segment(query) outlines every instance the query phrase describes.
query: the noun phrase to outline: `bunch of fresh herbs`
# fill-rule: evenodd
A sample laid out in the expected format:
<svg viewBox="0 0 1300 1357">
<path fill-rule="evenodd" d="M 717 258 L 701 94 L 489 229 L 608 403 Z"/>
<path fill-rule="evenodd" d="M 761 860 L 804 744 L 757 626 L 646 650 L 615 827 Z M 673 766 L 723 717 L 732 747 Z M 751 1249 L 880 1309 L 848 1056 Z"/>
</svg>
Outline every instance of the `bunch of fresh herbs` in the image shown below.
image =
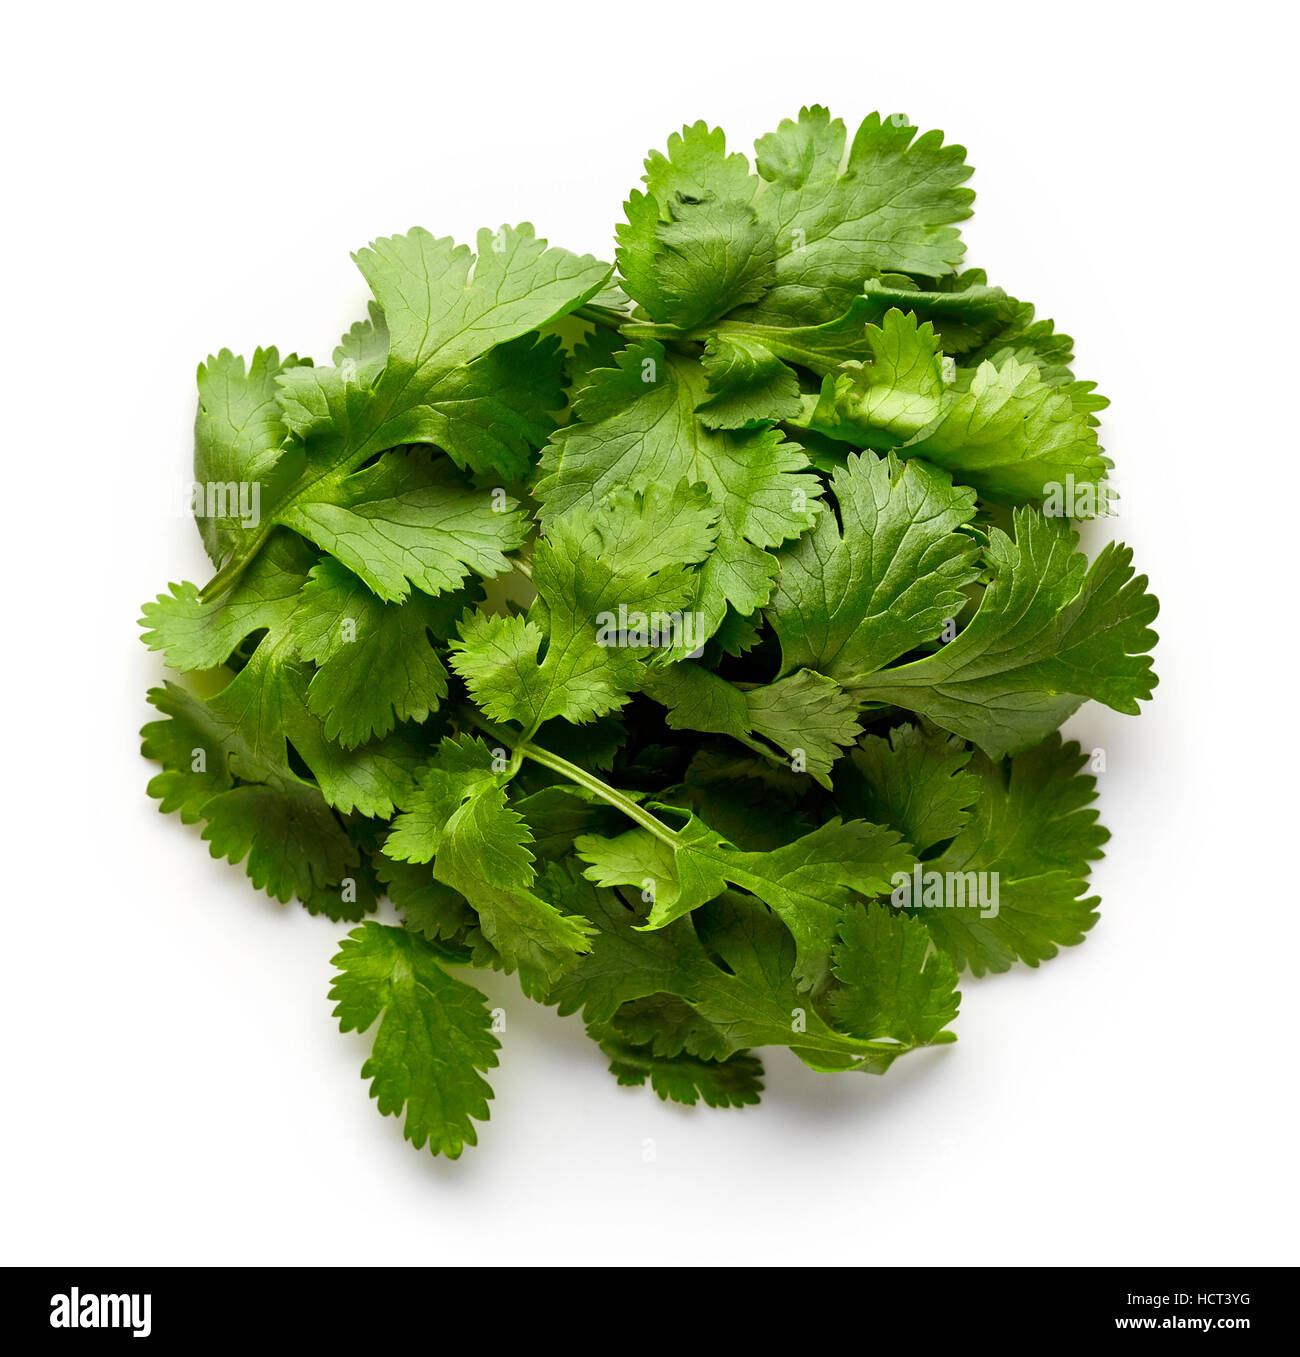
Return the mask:
<svg viewBox="0 0 1300 1357">
<path fill-rule="evenodd" d="M 909 1050 L 952 1041 L 959 975 L 1037 964 L 1082 939 L 1098 915 L 1086 879 L 1105 842 L 1086 756 L 1057 729 L 1088 698 L 1132 714 L 1151 693 L 1154 601 L 1121 545 L 1082 555 L 1070 523 L 1110 504 L 1093 385 L 1072 376 L 1072 341 L 963 262 L 958 225 L 972 210 L 965 151 L 896 117 L 869 116 L 853 137 L 821 107 L 759 139 L 753 163 L 698 122 L 651 156 L 618 226 L 614 266 L 548 246 L 527 226 L 480 232 L 476 252 L 420 230 L 376 241 L 354 257 L 375 298 L 325 365 L 265 348 L 246 361 L 224 350 L 200 367 L 194 463 L 196 517 L 216 574 L 203 588 L 182 582 L 144 608 L 145 641 L 177 672 L 218 674 L 153 690 L 143 752 L 163 765 L 148 791 L 273 897 L 357 926 L 341 942 L 331 994 L 342 1030 L 378 1028 L 362 1075 L 414 1144 L 456 1157 L 488 1114 L 497 1026 L 466 965 L 516 973 L 525 995 L 583 1019 L 621 1084 L 650 1084 L 662 1098 L 734 1107 L 759 1100 L 762 1046 L 787 1046 L 814 1071 L 883 1071 Z M 387 895 L 399 924 L 368 918 Z"/>
</svg>

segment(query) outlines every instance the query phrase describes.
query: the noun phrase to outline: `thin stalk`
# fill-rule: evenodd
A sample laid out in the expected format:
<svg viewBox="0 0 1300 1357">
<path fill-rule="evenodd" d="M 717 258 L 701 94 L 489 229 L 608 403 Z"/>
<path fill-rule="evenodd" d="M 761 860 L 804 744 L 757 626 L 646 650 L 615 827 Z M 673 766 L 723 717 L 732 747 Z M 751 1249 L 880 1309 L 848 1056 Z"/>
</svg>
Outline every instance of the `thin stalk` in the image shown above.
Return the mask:
<svg viewBox="0 0 1300 1357">
<path fill-rule="evenodd" d="M 704 336 L 671 324 L 660 324 L 629 320 L 621 328 L 623 335 L 629 339 L 642 338 L 650 338 L 673 342 L 703 342 Z"/>
<path fill-rule="evenodd" d="M 662 340 L 671 350 L 684 356 L 693 356 L 696 351 L 691 345 L 704 342 L 708 332 L 696 334 L 673 325 L 662 325 L 643 322 L 608 308 L 592 305 L 576 308 L 571 314 L 590 323 L 615 332 L 629 340 L 651 338 Z"/>
<path fill-rule="evenodd" d="M 200 599 L 205 602 L 215 597 L 237 581 L 255 557 L 269 534 L 270 527 L 262 530 L 247 547 L 231 557 L 217 572 L 200 591 Z"/>
<path fill-rule="evenodd" d="M 613 309 L 594 304 L 588 304 L 576 308 L 571 314 L 599 327 L 619 332 L 629 320 L 627 316 Z"/>
<path fill-rule="evenodd" d="M 528 758 L 557 772 L 601 798 L 673 849 L 680 845 L 677 834 L 643 808 L 617 790 L 579 766 L 550 751 L 533 745 L 525 740 L 516 747 Z"/>
<path fill-rule="evenodd" d="M 472 710 L 461 708 L 460 713 L 467 722 L 511 750 L 515 756 L 529 759 L 560 774 L 573 783 L 584 788 L 621 812 L 661 841 L 676 849 L 679 845 L 678 835 L 673 830 L 621 792 L 586 770 L 557 754 L 531 743 L 532 730 L 525 736 L 520 736 L 482 717 Z"/>
</svg>

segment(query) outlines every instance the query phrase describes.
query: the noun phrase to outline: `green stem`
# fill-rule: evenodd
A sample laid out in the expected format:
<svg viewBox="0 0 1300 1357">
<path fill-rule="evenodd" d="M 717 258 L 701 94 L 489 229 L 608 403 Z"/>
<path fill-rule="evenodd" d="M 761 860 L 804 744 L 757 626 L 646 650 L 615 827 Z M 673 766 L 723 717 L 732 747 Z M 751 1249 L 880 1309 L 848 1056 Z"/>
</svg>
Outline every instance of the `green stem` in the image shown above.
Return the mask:
<svg viewBox="0 0 1300 1357">
<path fill-rule="evenodd" d="M 531 743 L 531 731 L 525 736 L 520 736 L 482 717 L 476 712 L 462 708 L 461 713 L 466 721 L 511 750 L 517 757 L 522 756 L 554 771 L 608 803 L 660 840 L 676 850 L 679 840 L 676 832 L 621 792 L 586 770 L 557 754 Z"/>
<path fill-rule="evenodd" d="M 677 834 L 643 808 L 620 792 L 579 766 L 549 751 L 533 745 L 525 740 L 517 746 L 526 757 L 557 772 L 601 798 L 673 849 L 680 845 Z"/>
<path fill-rule="evenodd" d="M 704 336 L 674 325 L 632 321 L 628 321 L 621 328 L 623 335 L 630 339 L 644 339 L 649 338 L 677 342 L 703 342 Z"/>
<path fill-rule="evenodd" d="M 629 320 L 627 316 L 613 309 L 594 304 L 589 304 L 577 307 L 571 314 L 598 327 L 620 332 Z"/>
<path fill-rule="evenodd" d="M 513 750 L 521 742 L 518 733 L 509 730 L 483 717 L 472 707 L 463 705 L 456 708 L 456 714 L 461 721 L 479 730 L 492 739 Z"/>
<path fill-rule="evenodd" d="M 673 325 L 660 325 L 635 320 L 623 313 L 599 306 L 587 305 L 576 309 L 572 314 L 595 325 L 619 333 L 623 338 L 631 340 L 651 338 L 661 340 L 674 352 L 687 356 L 694 356 L 692 344 L 705 342 L 708 332 L 694 333 Z"/>
<path fill-rule="evenodd" d="M 257 554 L 270 532 L 271 525 L 266 527 L 248 544 L 226 562 L 200 591 L 200 599 L 205 602 L 210 600 L 226 590 L 239 579 Z"/>
</svg>

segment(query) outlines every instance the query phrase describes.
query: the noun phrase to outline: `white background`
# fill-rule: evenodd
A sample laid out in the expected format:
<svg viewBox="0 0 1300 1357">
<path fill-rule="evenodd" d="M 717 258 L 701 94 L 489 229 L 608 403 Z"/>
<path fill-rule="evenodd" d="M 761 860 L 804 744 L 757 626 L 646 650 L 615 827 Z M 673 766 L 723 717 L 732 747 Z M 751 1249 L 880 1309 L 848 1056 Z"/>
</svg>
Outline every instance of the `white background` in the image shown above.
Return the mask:
<svg viewBox="0 0 1300 1357">
<path fill-rule="evenodd" d="M 6 19 L 4 273 L 5 820 L 3 1254 L 10 1263 L 889 1263 L 1296 1263 L 1295 355 L 1294 40 L 1280 5 L 725 4 L 280 5 L 20 7 Z M 740 150 L 809 101 L 849 119 L 895 110 L 968 146 L 979 193 L 967 258 L 1077 338 L 1078 368 L 1113 398 L 1102 429 L 1124 499 L 1118 527 L 1162 598 L 1159 693 L 1141 720 L 1085 708 L 1071 728 L 1109 753 L 1101 809 L 1115 836 L 1096 876 L 1104 917 L 1089 940 L 1043 968 L 967 983 L 957 1045 L 907 1058 L 886 1079 L 818 1076 L 774 1052 L 760 1109 L 691 1112 L 616 1086 L 578 1023 L 525 1003 L 508 977 L 481 978 L 509 1019 L 491 1120 L 460 1162 L 435 1161 L 377 1115 L 357 1072 L 370 1039 L 337 1035 L 325 994 L 340 927 L 273 904 L 146 797 L 136 734 L 162 663 L 136 640 L 138 605 L 175 579 L 207 577 L 196 532 L 173 508 L 189 474 L 194 365 L 213 349 L 274 343 L 324 358 L 366 298 L 348 251 L 416 223 L 468 240 L 479 225 L 528 219 L 557 244 L 610 256 L 613 227 L 645 151 L 696 117 L 723 124 Z"/>
</svg>

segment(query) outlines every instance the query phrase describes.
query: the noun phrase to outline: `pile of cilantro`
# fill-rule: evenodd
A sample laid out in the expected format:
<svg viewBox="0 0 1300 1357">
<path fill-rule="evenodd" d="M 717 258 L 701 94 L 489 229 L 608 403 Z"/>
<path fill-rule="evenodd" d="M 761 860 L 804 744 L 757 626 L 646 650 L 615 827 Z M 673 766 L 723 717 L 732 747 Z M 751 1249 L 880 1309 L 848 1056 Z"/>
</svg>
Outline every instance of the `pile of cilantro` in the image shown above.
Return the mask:
<svg viewBox="0 0 1300 1357">
<path fill-rule="evenodd" d="M 216 572 L 204 588 L 182 582 L 144 608 L 145 642 L 190 681 L 153 689 L 143 753 L 162 764 L 148 791 L 273 897 L 357 926 L 341 942 L 331 996 L 342 1031 L 378 1028 L 362 1075 L 414 1144 L 456 1157 L 488 1116 L 500 1021 L 464 967 L 514 973 L 526 996 L 582 1018 L 620 1084 L 650 1084 L 661 1098 L 734 1107 L 759 1100 L 762 1046 L 785 1046 L 814 1071 L 883 1071 L 909 1050 L 952 1041 L 959 976 L 1040 963 L 1082 939 L 1098 915 L 1086 879 L 1105 842 L 1084 753 L 1056 731 L 1087 698 L 1131 714 L 1151 695 L 1154 601 L 1124 547 L 1110 543 L 1089 562 L 1059 505 L 1106 502 L 1096 414 L 1106 401 L 1071 373 L 1072 341 L 962 261 L 958 224 L 972 212 L 965 151 L 896 117 L 869 116 L 854 136 L 817 106 L 758 140 L 753 164 L 702 123 L 671 137 L 625 205 L 613 266 L 542 242 L 528 225 L 480 233 L 476 251 L 418 229 L 373 243 L 354 257 L 375 298 L 325 365 L 260 349 L 247 362 L 224 350 L 200 367 L 194 469 L 200 533 Z M 997 917 L 895 894 L 921 873 L 998 873 Z M 255 485 L 261 513 L 239 515 L 238 494 Z M 368 919 L 386 895 L 400 924 Z"/>
</svg>

